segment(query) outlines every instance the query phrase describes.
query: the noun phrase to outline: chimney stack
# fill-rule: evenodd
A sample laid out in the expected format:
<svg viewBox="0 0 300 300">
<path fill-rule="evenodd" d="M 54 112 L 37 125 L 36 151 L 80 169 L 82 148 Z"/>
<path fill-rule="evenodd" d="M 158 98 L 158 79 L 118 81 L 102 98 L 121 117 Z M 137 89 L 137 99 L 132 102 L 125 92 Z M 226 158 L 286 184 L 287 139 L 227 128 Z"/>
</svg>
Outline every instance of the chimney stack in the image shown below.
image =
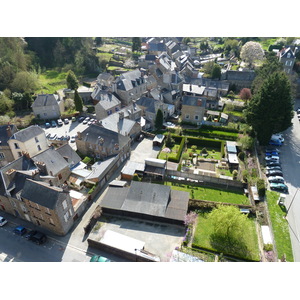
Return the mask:
<svg viewBox="0 0 300 300">
<path fill-rule="evenodd" d="M 10 137 L 12 136 L 12 132 L 11 127 L 9 124 L 6 130 L 7 130 L 7 134 L 9 138 Z"/>
</svg>

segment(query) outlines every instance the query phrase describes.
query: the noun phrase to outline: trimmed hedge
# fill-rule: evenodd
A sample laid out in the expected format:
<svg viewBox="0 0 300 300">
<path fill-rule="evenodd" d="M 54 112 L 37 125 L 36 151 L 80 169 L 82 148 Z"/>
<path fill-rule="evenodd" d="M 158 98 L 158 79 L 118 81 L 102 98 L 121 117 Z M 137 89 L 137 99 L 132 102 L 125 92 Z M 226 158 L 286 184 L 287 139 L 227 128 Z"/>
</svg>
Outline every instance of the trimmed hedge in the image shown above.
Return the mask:
<svg viewBox="0 0 300 300">
<path fill-rule="evenodd" d="M 180 161 L 181 156 L 183 148 L 185 144 L 185 137 L 177 136 L 175 136 L 171 135 L 175 142 L 180 145 L 176 156 L 175 158 L 169 157 L 168 160 L 169 161 L 177 163 Z"/>
<path fill-rule="evenodd" d="M 188 141 L 188 146 L 196 145 L 198 146 L 205 147 L 209 147 L 214 148 L 221 149 L 222 143 L 222 141 L 220 140 L 215 139 L 201 138 L 191 137 L 187 137 Z"/>
<path fill-rule="evenodd" d="M 205 125 L 201 125 L 201 129 L 214 130 L 227 132 L 238 133 L 239 131 L 238 129 L 226 127 L 225 126 L 221 126 Z"/>
<path fill-rule="evenodd" d="M 212 130 L 208 129 L 200 129 L 202 128 L 194 130 L 192 129 L 187 129 L 183 130 L 183 132 L 185 135 L 196 136 L 201 136 L 207 138 L 215 138 L 225 140 L 233 140 L 233 141 L 237 140 L 238 136 L 238 132 L 234 132 L 220 131 L 216 129 Z"/>
</svg>

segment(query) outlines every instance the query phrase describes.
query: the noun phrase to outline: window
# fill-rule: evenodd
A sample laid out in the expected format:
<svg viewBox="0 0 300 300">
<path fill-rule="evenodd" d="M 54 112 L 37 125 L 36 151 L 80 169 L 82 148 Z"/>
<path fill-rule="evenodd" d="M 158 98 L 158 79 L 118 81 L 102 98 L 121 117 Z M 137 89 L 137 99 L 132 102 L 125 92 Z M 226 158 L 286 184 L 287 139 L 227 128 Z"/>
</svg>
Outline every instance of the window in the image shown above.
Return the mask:
<svg viewBox="0 0 300 300">
<path fill-rule="evenodd" d="M 52 218 L 49 218 L 49 221 L 50 225 L 55 226 L 54 222 Z"/>
<path fill-rule="evenodd" d="M 70 216 L 69 217 L 69 212 L 67 211 L 64 215 L 65 222 L 67 222 Z"/>
<path fill-rule="evenodd" d="M 287 58 L 290 58 L 291 54 L 289 52 L 287 55 Z"/>
<path fill-rule="evenodd" d="M 17 144 L 19 143 L 14 143 L 15 149 L 20 149 L 19 145 Z"/>
<path fill-rule="evenodd" d="M 61 180 L 62 179 L 62 175 L 60 174 L 58 174 L 58 179 Z"/>
<path fill-rule="evenodd" d="M 35 138 L 36 143 L 40 142 L 39 141 L 37 137 L 35 137 Z"/>
<path fill-rule="evenodd" d="M 0 152 L 0 159 L 5 159 L 5 157 L 4 153 Z"/>
<path fill-rule="evenodd" d="M 40 210 L 40 208 L 38 204 L 36 203 L 35 202 L 36 206 L 36 209 Z"/>
<path fill-rule="evenodd" d="M 22 153 L 20 152 L 18 152 L 18 156 L 21 157 L 22 157 Z"/>
<path fill-rule="evenodd" d="M 189 119 L 190 117 L 189 113 L 188 115 L 187 113 L 185 116 L 185 119 Z"/>
<path fill-rule="evenodd" d="M 51 215 L 51 213 L 49 209 L 49 208 L 46 207 L 45 212 L 47 214 Z M 51 221 L 51 218 L 50 219 Z"/>
<path fill-rule="evenodd" d="M 63 209 L 66 209 L 67 207 L 67 201 L 65 199 L 62 203 L 63 207 Z"/>
<path fill-rule="evenodd" d="M 41 147 L 42 146 L 38 145 L 37 146 L 38 151 L 41 151 Z"/>
<path fill-rule="evenodd" d="M 199 116 L 197 115 L 195 115 L 194 118 L 195 120 L 199 120 Z"/>
</svg>

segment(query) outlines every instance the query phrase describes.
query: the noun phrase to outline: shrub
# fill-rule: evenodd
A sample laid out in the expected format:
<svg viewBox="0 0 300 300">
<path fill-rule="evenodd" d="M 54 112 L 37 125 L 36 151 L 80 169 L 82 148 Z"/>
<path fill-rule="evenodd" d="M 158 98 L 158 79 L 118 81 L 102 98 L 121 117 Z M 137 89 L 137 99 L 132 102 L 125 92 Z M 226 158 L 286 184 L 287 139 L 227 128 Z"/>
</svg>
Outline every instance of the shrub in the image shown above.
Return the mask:
<svg viewBox="0 0 300 300">
<path fill-rule="evenodd" d="M 265 195 L 266 190 L 265 183 L 263 179 L 258 179 L 257 184 L 258 195 L 261 197 L 264 197 Z"/>
<path fill-rule="evenodd" d="M 232 175 L 233 175 L 233 179 L 236 180 L 237 179 L 238 171 L 237 170 L 233 170 Z"/>
<path fill-rule="evenodd" d="M 245 152 L 241 151 L 243 152 L 241 152 L 238 154 L 238 158 L 242 161 L 244 161 L 245 157 Z"/>
<path fill-rule="evenodd" d="M 273 249 L 273 244 L 267 243 L 269 244 L 264 244 L 263 250 L 264 249 L 266 251 L 272 251 Z"/>
</svg>

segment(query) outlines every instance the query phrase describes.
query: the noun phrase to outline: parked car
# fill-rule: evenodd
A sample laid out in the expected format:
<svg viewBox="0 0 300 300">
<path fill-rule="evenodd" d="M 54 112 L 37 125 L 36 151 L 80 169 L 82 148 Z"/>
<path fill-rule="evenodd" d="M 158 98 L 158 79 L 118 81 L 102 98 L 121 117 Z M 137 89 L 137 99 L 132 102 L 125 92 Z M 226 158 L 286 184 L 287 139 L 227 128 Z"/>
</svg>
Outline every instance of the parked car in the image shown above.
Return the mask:
<svg viewBox="0 0 300 300">
<path fill-rule="evenodd" d="M 102 256 L 94 255 L 90 260 L 90 262 L 110 262 L 112 261 L 107 258 Z"/>
<path fill-rule="evenodd" d="M 270 183 L 270 189 L 273 190 L 279 191 L 282 192 L 286 192 L 286 193 L 288 192 L 288 188 L 285 184 L 281 183 Z"/>
<path fill-rule="evenodd" d="M 60 119 L 58 119 L 57 122 L 58 126 L 62 126 L 63 125 L 63 121 Z"/>
<path fill-rule="evenodd" d="M 266 166 L 266 169 L 267 171 L 272 170 L 277 170 L 282 171 L 281 166 L 276 166 L 278 165 L 272 166 L 273 165 L 269 166 Z"/>
<path fill-rule="evenodd" d="M 27 232 L 26 228 L 22 226 L 18 226 L 14 228 L 13 232 L 18 235 L 22 236 L 23 235 Z"/>
<path fill-rule="evenodd" d="M 55 140 L 55 139 L 57 135 L 54 133 L 50 134 L 51 135 L 47 138 L 50 140 Z"/>
<path fill-rule="evenodd" d="M 280 146 L 282 146 L 282 142 L 279 140 L 270 140 L 269 143 L 269 145 Z"/>
<path fill-rule="evenodd" d="M 26 239 L 30 239 L 37 231 L 35 230 L 30 230 L 32 231 L 29 231 L 28 235 L 27 233 L 25 237 Z"/>
<path fill-rule="evenodd" d="M 271 147 L 273 146 L 269 147 L 265 150 L 265 152 L 269 152 L 276 151 L 278 153 L 280 153 L 280 149 L 275 147 Z"/>
<path fill-rule="evenodd" d="M 273 151 L 267 152 L 266 150 L 265 155 L 268 156 L 279 156 L 279 152 L 275 151 Z"/>
<path fill-rule="evenodd" d="M 76 122 L 76 117 L 72 117 L 71 121 L 72 119 L 72 122 Z"/>
<path fill-rule="evenodd" d="M 7 221 L 4 217 L 0 216 L 0 227 L 5 226 L 3 225 L 7 224 Z"/>
<path fill-rule="evenodd" d="M 93 122 L 92 121 L 88 121 L 87 124 L 87 125 L 91 125 Z"/>
<path fill-rule="evenodd" d="M 80 122 L 80 123 L 84 121 L 85 117 L 79 117 L 78 122 Z"/>
<path fill-rule="evenodd" d="M 76 141 L 76 137 L 75 136 L 71 136 L 70 142 L 73 143 Z"/>
<path fill-rule="evenodd" d="M 266 164 L 268 167 L 273 166 L 281 166 L 280 162 L 279 161 L 275 162 L 277 161 L 266 161 Z"/>
<path fill-rule="evenodd" d="M 278 170 L 274 169 L 272 170 L 267 170 L 266 174 L 268 177 L 271 176 L 283 176 L 283 174 L 281 170 Z"/>
<path fill-rule="evenodd" d="M 281 176 L 272 176 L 268 178 L 268 181 L 271 183 L 284 183 L 284 178 Z"/>
<path fill-rule="evenodd" d="M 277 162 L 278 161 L 279 163 L 279 156 L 266 156 L 265 159 L 267 161 L 272 161 Z"/>
<path fill-rule="evenodd" d="M 58 126 L 57 125 L 57 124 L 53 119 L 51 122 L 51 126 L 54 127 Z"/>
<path fill-rule="evenodd" d="M 69 124 L 69 119 L 65 118 L 64 121 L 65 124 Z"/>
<path fill-rule="evenodd" d="M 43 233 L 36 231 L 33 235 L 29 237 L 29 240 L 39 245 L 45 243 L 47 239 L 46 235 Z"/>
<path fill-rule="evenodd" d="M 51 126 L 51 124 L 47 122 L 46 121 L 45 126 L 46 128 L 50 128 Z"/>
</svg>

